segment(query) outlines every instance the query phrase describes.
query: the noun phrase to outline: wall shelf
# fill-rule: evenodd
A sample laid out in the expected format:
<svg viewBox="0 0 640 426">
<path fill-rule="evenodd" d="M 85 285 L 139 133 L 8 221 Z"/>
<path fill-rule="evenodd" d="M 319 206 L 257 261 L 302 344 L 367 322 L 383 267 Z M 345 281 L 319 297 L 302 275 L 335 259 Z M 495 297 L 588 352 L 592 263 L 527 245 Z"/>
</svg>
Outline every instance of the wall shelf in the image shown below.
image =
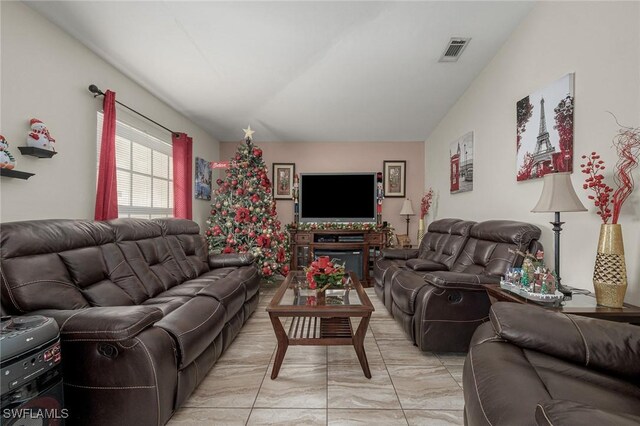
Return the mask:
<svg viewBox="0 0 640 426">
<path fill-rule="evenodd" d="M 57 152 L 39 148 L 36 147 L 20 146 L 18 148 L 23 156 L 24 155 L 33 156 L 39 158 L 50 158 L 57 154 Z"/>
<path fill-rule="evenodd" d="M 24 179 L 26 180 L 30 177 L 36 175 L 33 173 L 26 172 L 14 170 L 12 169 L 0 168 L 0 176 L 4 176 L 13 178 Z"/>
</svg>

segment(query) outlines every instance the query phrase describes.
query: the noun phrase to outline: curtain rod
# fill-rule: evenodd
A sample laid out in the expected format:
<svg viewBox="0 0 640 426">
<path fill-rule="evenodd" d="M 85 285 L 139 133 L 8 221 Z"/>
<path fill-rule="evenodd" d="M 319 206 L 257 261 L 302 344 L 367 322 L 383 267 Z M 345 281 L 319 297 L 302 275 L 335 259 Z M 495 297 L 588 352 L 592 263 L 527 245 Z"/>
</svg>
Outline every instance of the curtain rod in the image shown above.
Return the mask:
<svg viewBox="0 0 640 426">
<path fill-rule="evenodd" d="M 122 103 L 117 100 L 115 100 L 116 103 L 124 107 L 147 120 L 164 129 L 177 137 L 180 134 L 177 132 L 175 132 L 143 114 L 126 105 Z M 94 98 L 98 96 L 104 96 L 104 92 L 101 91 L 95 84 L 91 84 L 88 88 L 89 91 L 94 94 Z"/>
</svg>

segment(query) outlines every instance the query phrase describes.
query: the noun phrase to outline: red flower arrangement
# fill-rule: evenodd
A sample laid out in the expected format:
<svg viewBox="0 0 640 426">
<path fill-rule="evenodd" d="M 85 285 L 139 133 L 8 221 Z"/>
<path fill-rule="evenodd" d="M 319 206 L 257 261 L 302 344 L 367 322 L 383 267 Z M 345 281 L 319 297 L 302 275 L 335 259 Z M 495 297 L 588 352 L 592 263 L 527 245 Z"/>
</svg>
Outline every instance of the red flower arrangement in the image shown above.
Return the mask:
<svg viewBox="0 0 640 426">
<path fill-rule="evenodd" d="M 604 177 L 601 171 L 605 169 L 604 162 L 597 153 L 593 151 L 589 156 L 583 154 L 582 158 L 587 160 L 586 164 L 581 164 L 582 172 L 589 175 L 585 180 L 584 189 L 592 189 L 596 195 L 589 195 L 589 199 L 594 200 L 595 205 L 598 209 L 597 213 L 602 219 L 605 224 L 612 218 L 612 223 L 617 225 L 622 205 L 634 190 L 634 181 L 631 172 L 637 166 L 640 155 L 640 128 L 621 127 L 613 141 L 618 155 L 618 160 L 615 167 L 614 180 L 617 186 L 615 191 L 603 182 Z"/>
<path fill-rule="evenodd" d="M 343 285 L 343 279 L 345 275 L 345 266 L 331 261 L 328 256 L 319 256 L 316 261 L 313 261 L 309 267 L 305 268 L 306 278 L 310 288 L 315 289 L 319 286 L 321 286 L 320 292 L 324 290 L 329 286 L 340 287 Z"/>
<path fill-rule="evenodd" d="M 428 213 L 432 203 L 433 197 L 433 190 L 434 189 L 430 188 L 429 189 L 426 193 L 422 198 L 421 203 L 421 213 L 420 218 L 423 219 Z"/>
</svg>

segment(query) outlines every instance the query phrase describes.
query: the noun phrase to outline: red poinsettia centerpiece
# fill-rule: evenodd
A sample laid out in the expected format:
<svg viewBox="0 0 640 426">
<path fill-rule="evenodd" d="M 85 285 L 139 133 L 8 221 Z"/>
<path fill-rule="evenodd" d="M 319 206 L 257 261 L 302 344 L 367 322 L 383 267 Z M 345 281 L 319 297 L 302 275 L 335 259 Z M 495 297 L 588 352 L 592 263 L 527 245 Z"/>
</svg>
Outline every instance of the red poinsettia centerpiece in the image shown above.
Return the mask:
<svg viewBox="0 0 640 426">
<path fill-rule="evenodd" d="M 344 264 L 339 264 L 339 259 L 331 259 L 327 256 L 320 256 L 308 266 L 305 270 L 307 282 L 309 283 L 309 288 L 314 289 L 320 287 L 320 291 L 322 291 L 329 287 L 340 287 L 344 286 L 345 268 Z"/>
<path fill-rule="evenodd" d="M 588 195 L 589 199 L 594 201 L 598 214 L 605 224 L 612 218 L 612 223 L 617 225 L 622 205 L 634 190 L 634 182 L 631 171 L 638 166 L 640 155 L 640 128 L 622 127 L 614 138 L 614 143 L 618 156 L 618 161 L 615 166 L 614 180 L 617 186 L 616 190 L 604 183 L 604 176 L 602 172 L 605 168 L 604 162 L 596 152 L 582 156 L 585 163 L 581 164 L 582 172 L 588 175 L 585 179 L 584 189 L 593 191 L 596 195 Z"/>
</svg>

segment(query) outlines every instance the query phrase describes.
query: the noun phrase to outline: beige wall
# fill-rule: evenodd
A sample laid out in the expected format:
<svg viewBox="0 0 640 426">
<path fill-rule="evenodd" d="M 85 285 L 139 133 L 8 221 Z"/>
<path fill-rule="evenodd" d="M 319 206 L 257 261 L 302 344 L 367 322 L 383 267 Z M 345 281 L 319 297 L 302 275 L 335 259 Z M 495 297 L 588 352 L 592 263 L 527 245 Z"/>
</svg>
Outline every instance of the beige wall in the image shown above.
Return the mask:
<svg viewBox="0 0 640 426">
<path fill-rule="evenodd" d="M 296 173 L 349 172 L 375 172 L 382 171 L 384 160 L 407 160 L 407 195 L 413 202 L 414 211 L 418 214 L 419 202 L 423 194 L 424 170 L 424 144 L 420 142 L 361 142 L 339 143 L 310 143 L 261 142 L 257 133 L 255 142 L 263 151 L 264 159 L 271 173 L 272 163 L 295 163 Z M 383 220 L 392 224 L 398 233 L 406 233 L 406 221 L 399 214 L 404 198 L 385 198 L 383 205 Z M 279 218 L 283 224 L 291 223 L 293 219 L 293 202 L 288 200 L 277 200 L 277 209 Z M 238 143 L 222 142 L 220 158 L 226 160 L 234 156 Z M 410 234 L 414 244 L 416 240 L 418 216 L 411 218 L 410 227 Z"/>
<path fill-rule="evenodd" d="M 2 222 L 18 220 L 54 218 L 93 218 L 95 199 L 96 171 L 96 111 L 103 109 L 101 97 L 94 99 L 86 88 L 93 82 L 103 90 L 110 89 L 117 93 L 117 99 L 147 115 L 171 129 L 188 133 L 194 140 L 194 156 L 200 156 L 210 160 L 218 159 L 219 144 L 202 130 L 94 54 L 76 40 L 24 4 L 17 2 L 1 2 L 1 96 L 0 133 L 6 137 L 18 162 L 17 169 L 37 174 L 27 181 L 2 177 L 1 182 L 1 196 L 0 213 Z M 39 159 L 20 155 L 17 146 L 25 145 L 29 119 L 34 117 L 45 122 L 56 141 L 57 155 L 51 159 Z M 117 114 L 119 119 L 156 134 L 163 131 L 132 116 L 119 108 Z M 209 202 L 194 199 L 193 205 L 194 219 L 203 226 L 209 210 Z"/>
<path fill-rule="evenodd" d="M 609 166 L 609 179 L 616 157 L 610 143 L 618 127 L 606 111 L 612 111 L 621 123 L 640 127 L 640 2 L 540 2 L 441 122 L 426 142 L 426 183 L 437 188 L 439 195 L 436 212 L 438 218 L 454 216 L 477 220 L 505 218 L 530 222 L 542 227 L 547 262 L 553 265 L 553 234 L 548 221 L 553 220 L 553 214 L 530 214 L 542 190 L 542 180 L 517 183 L 515 177 L 515 105 L 518 100 L 530 93 L 544 87 L 569 72 L 575 72 L 574 172 L 572 179 L 580 198 L 589 209 L 588 213 L 564 213 L 561 218 L 566 222 L 561 239 L 561 275 L 566 285 L 592 289 L 592 275 L 600 222 L 582 187 L 583 175 L 579 170 L 581 154 L 598 151 Z M 620 220 L 624 234 L 629 285 L 626 301 L 640 305 L 640 187 L 636 189 L 623 208 Z M 450 195 L 448 185 L 448 143 L 470 130 L 475 131 L 474 191 L 469 193 Z M 636 182 L 640 182 L 640 170 L 635 170 Z"/>
</svg>

